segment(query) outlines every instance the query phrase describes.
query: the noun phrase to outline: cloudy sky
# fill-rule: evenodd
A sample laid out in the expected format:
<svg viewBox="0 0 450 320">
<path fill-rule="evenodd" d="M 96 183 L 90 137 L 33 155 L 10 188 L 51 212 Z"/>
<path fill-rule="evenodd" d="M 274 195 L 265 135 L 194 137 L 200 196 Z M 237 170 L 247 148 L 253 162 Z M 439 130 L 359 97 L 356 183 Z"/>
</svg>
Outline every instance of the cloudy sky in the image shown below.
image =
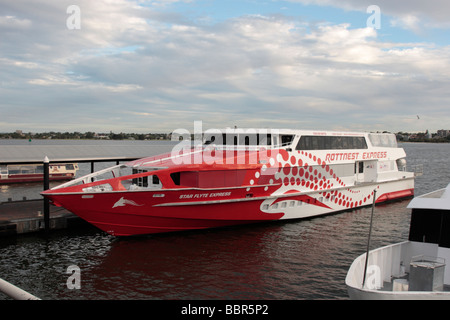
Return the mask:
<svg viewBox="0 0 450 320">
<path fill-rule="evenodd" d="M 22 131 L 171 132 L 179 127 L 192 131 L 194 121 L 203 121 L 203 129 L 233 127 L 293 128 L 342 130 L 433 131 L 450 128 L 450 2 L 446 0 L 279 0 L 151 0 L 0 0 L 0 132 Z M 366 12 L 370 5 L 376 5 L 381 11 Z"/>
</svg>

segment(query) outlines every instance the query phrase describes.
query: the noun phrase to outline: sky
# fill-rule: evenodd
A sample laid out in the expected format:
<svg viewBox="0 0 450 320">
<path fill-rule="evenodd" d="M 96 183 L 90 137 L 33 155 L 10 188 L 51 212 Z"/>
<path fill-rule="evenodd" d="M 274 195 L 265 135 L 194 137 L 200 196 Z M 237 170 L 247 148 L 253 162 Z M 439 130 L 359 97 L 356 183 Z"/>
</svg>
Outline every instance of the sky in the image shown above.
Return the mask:
<svg viewBox="0 0 450 320">
<path fill-rule="evenodd" d="M 446 0 L 284 0 L 95 0 L 0 0 L 0 132 L 45 132 L 54 131 L 151 133 L 158 132 L 169 133 L 181 128 L 194 132 L 194 121 L 201 121 L 202 129 L 236 127 L 361 131 L 420 132 L 450 129 L 450 2 Z"/>
</svg>

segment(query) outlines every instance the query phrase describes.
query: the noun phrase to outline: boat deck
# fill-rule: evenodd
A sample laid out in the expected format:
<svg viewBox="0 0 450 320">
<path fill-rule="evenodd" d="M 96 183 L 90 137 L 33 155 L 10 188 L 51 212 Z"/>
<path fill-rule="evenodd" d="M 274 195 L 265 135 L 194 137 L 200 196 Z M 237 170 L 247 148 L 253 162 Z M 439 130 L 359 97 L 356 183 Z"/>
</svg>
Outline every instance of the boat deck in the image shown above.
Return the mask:
<svg viewBox="0 0 450 320">
<path fill-rule="evenodd" d="M 409 274 L 404 275 L 406 276 L 392 278 L 392 281 L 388 282 L 384 281 L 383 283 L 383 287 L 378 290 L 381 291 L 385 291 L 387 292 L 394 291 L 394 286 L 395 280 L 407 280 L 405 281 L 399 281 L 400 284 L 405 284 L 403 287 L 404 291 L 407 291 L 408 289 L 409 278 Z M 439 291 L 444 292 L 450 292 L 450 285 L 446 284 L 443 285 L 443 290 L 439 290 Z M 401 291 L 403 290 L 395 290 L 397 291 Z"/>
</svg>

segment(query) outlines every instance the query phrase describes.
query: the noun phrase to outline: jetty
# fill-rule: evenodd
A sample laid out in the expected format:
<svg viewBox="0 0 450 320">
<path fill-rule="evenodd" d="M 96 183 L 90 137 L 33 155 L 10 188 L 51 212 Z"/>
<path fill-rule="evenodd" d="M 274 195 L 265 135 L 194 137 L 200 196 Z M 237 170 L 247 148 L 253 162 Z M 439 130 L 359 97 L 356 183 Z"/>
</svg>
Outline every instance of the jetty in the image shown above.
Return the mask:
<svg viewBox="0 0 450 320">
<path fill-rule="evenodd" d="M 90 163 L 92 173 L 96 162 L 113 162 L 117 164 L 171 151 L 176 142 L 165 141 L 154 144 L 106 144 L 102 143 L 85 145 L 84 144 L 76 145 L 71 144 L 65 145 L 42 145 L 38 144 L 20 145 L 0 145 L 0 165 L 19 164 L 44 164 L 43 191 L 49 188 L 48 167 L 50 163 Z M 37 232 L 64 229 L 85 224 L 82 220 L 65 209 L 51 205 L 47 200 L 40 198 L 29 200 L 0 202 L 0 236 L 7 236 Z"/>
<path fill-rule="evenodd" d="M 44 200 L 38 198 L 37 200 L 13 201 L 4 202 L 0 203 L 0 236 L 7 236 L 44 231 L 46 227 L 44 213 Z M 79 226 L 85 223 L 83 220 L 66 210 L 52 205 L 49 205 L 49 222 L 48 229 L 52 230 L 63 229 Z"/>
</svg>

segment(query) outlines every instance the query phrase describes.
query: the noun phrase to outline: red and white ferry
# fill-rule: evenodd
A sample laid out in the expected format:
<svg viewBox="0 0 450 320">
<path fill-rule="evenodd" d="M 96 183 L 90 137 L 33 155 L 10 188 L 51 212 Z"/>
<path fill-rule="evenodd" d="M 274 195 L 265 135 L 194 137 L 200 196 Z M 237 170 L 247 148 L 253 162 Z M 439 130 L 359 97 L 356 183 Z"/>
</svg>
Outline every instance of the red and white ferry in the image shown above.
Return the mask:
<svg viewBox="0 0 450 320">
<path fill-rule="evenodd" d="M 374 133 L 328 132 L 291 130 L 228 129 L 222 133 L 218 130 L 204 134 L 202 143 L 192 145 L 190 141 L 180 142 L 170 153 L 142 159 L 119 165 L 79 178 L 41 193 L 54 204 L 63 207 L 110 234 L 118 236 L 125 236 L 209 228 L 276 220 L 305 218 L 369 205 L 373 203 L 374 189 L 377 203 L 414 196 L 414 172 L 406 172 L 406 155 L 403 149 L 398 147 L 395 135 Z"/>
</svg>

